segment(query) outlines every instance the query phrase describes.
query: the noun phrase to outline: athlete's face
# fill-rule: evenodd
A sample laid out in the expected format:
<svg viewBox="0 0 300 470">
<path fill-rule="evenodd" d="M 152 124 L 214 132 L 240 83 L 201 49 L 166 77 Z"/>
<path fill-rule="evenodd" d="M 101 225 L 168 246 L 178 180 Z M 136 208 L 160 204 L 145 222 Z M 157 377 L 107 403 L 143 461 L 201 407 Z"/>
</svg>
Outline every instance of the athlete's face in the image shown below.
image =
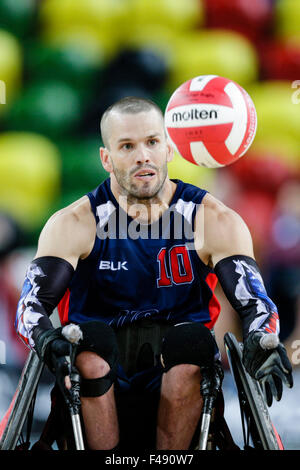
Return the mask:
<svg viewBox="0 0 300 470">
<path fill-rule="evenodd" d="M 134 114 L 113 112 L 108 116 L 106 125 L 108 144 L 108 148 L 100 148 L 102 162 L 105 169 L 111 173 L 112 183 L 116 183 L 119 194 L 130 195 L 136 198 L 143 199 L 148 199 L 157 195 L 163 186 L 167 176 L 167 163 L 173 158 L 173 150 L 165 135 L 162 116 L 154 109 L 153 110 Z"/>
</svg>

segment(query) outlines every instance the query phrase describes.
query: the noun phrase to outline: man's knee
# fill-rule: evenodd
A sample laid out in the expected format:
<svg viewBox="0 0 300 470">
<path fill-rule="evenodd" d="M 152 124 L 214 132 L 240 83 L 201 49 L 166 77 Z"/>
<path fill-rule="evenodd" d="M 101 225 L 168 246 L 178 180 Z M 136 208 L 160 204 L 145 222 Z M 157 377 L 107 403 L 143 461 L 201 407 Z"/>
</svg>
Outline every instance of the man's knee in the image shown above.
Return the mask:
<svg viewBox="0 0 300 470">
<path fill-rule="evenodd" d="M 91 379 L 100 378 L 106 375 L 110 371 L 110 367 L 108 363 L 97 354 L 93 352 L 89 351 L 81 351 L 76 358 L 75 364 L 82 378 L 87 379 Z"/>
<path fill-rule="evenodd" d="M 170 328 L 165 335 L 162 345 L 162 353 L 161 357 L 165 372 L 168 372 L 172 368 L 181 364 L 191 365 L 200 367 L 204 365 L 212 365 L 217 348 L 215 341 L 209 329 L 205 327 L 202 323 L 196 322 L 194 323 L 186 323 L 177 325 Z"/>
<path fill-rule="evenodd" d="M 81 327 L 83 334 L 83 339 L 78 350 L 76 361 L 76 365 L 82 377 L 81 384 L 81 396 L 86 397 L 95 397 L 103 395 L 110 389 L 116 378 L 118 355 L 118 350 L 117 341 L 113 329 L 108 325 L 102 322 L 96 321 L 92 322 L 83 323 Z"/>
</svg>

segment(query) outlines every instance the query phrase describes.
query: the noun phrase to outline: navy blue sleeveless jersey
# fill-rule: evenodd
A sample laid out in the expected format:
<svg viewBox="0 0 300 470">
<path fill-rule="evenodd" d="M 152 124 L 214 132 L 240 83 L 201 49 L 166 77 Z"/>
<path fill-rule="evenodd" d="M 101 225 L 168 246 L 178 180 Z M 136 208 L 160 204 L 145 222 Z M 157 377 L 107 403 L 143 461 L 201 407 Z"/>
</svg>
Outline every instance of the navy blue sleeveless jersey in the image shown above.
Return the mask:
<svg viewBox="0 0 300 470">
<path fill-rule="evenodd" d="M 140 319 L 148 318 L 173 324 L 189 321 L 199 321 L 212 328 L 220 312 L 220 305 L 214 294 L 217 278 L 213 270 L 202 262 L 193 248 L 193 225 L 196 212 L 199 208 L 206 191 L 178 180 L 173 180 L 177 185 L 175 192 L 169 207 L 157 222 L 147 225 L 140 225 L 121 208 L 110 190 L 110 178 L 93 190 L 88 195 L 97 226 L 97 233 L 92 251 L 86 259 L 79 261 L 70 285 L 58 306 L 59 313 L 62 325 L 70 322 L 79 323 L 92 320 L 101 320 L 115 327 L 135 322 Z"/>
</svg>

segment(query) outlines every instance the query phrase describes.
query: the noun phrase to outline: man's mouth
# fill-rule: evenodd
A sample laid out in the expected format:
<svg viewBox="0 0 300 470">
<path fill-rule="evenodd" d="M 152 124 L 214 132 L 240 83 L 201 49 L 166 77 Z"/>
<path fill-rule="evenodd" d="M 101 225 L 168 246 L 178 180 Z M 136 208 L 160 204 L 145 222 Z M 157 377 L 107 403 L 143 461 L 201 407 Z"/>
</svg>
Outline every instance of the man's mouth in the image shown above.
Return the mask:
<svg viewBox="0 0 300 470">
<path fill-rule="evenodd" d="M 134 177 L 141 180 L 146 181 L 150 181 L 156 174 L 156 172 L 150 169 L 143 169 L 145 170 L 141 170 L 134 174 Z"/>
</svg>

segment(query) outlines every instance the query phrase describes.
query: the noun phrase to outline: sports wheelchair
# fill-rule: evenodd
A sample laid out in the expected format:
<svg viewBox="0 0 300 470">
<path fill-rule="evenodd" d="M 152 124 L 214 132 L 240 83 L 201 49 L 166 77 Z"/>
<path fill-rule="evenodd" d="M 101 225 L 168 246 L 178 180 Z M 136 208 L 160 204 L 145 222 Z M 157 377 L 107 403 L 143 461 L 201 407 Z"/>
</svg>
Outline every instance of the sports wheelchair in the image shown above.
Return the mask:
<svg viewBox="0 0 300 470">
<path fill-rule="evenodd" d="M 51 446 L 56 441 L 58 450 L 71 450 L 78 449 L 76 435 L 72 430 L 71 417 L 61 394 L 56 385 L 51 393 L 52 403 L 50 414 L 39 441 L 32 446 L 30 442 L 36 397 L 39 383 L 43 369 L 43 364 L 32 350 L 28 357 L 20 378 L 16 391 L 9 408 L 0 424 L 0 450 L 54 450 Z M 242 343 L 239 343 L 232 333 L 226 333 L 224 337 L 225 348 L 230 368 L 236 387 L 240 409 L 244 450 L 256 449 L 263 450 L 284 450 L 279 434 L 272 423 L 262 391 L 258 382 L 251 378 L 245 370 L 242 361 Z M 155 423 L 153 417 L 157 408 L 159 396 L 155 396 L 151 401 L 144 402 L 150 397 L 140 396 L 131 396 L 126 398 L 125 402 L 120 402 L 118 409 L 120 423 L 121 449 L 149 451 L 155 442 Z M 205 450 L 237 450 L 241 449 L 234 442 L 224 417 L 224 404 L 222 391 L 220 391 L 215 402 L 209 426 Z M 199 449 L 199 440 L 202 430 L 200 421 L 190 446 L 191 450 Z M 130 432 L 123 430 L 123 422 L 128 424 L 129 420 L 131 424 Z M 128 415 L 128 411 L 134 409 L 135 413 Z"/>
</svg>

